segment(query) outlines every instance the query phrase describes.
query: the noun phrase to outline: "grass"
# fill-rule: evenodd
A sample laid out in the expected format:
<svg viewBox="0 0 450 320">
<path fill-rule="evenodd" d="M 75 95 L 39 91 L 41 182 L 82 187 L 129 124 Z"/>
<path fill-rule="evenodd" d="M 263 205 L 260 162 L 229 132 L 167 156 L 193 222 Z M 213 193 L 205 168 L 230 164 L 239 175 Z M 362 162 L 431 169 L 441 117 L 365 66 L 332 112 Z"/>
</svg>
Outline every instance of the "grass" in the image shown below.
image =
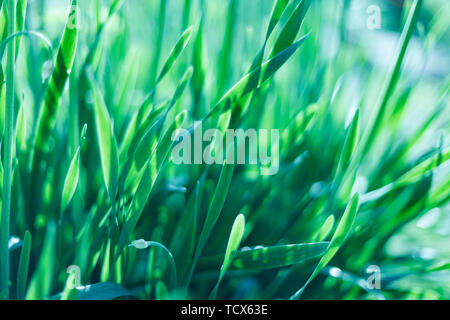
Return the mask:
<svg viewBox="0 0 450 320">
<path fill-rule="evenodd" d="M 440 53 L 450 46 L 447 33 L 449 6 L 444 0 L 411 0 L 389 13 L 383 13 L 381 30 L 369 30 L 350 17 L 355 14 L 364 21 L 367 12 L 350 9 L 351 1 L 263 0 L 258 2 L 185 0 L 182 6 L 171 0 L 151 1 L 139 4 L 124 0 L 69 1 L 33 0 L 1 1 L 0 24 L 1 49 L 6 51 L 1 70 L 0 96 L 2 144 L 1 188 L 0 295 L 5 299 L 449 299 L 448 227 L 450 220 L 449 78 L 443 65 Z M 225 130 L 229 128 L 280 129 L 280 142 L 268 141 L 269 150 L 279 150 L 279 169 L 276 175 L 262 175 L 264 165 L 220 164 L 175 164 L 169 158 L 179 142 L 171 138 L 180 128 L 195 136 L 200 128 Z M 372 270 L 380 270 L 380 287 L 371 287 Z M 389 50 L 390 38 L 395 38 L 397 50 Z"/>
<path fill-rule="evenodd" d="M 0 297 L 3 299 L 9 297 L 9 288 L 10 266 L 9 251 L 8 246 L 10 234 L 11 198 L 12 173 L 14 126 L 14 111 L 15 107 L 14 94 L 15 58 L 15 42 L 10 42 L 8 46 L 7 55 L 6 82 L 5 103 L 4 148 L 4 156 L 2 157 L 4 170 L 3 173 L 2 204 L 0 250 L 1 261 L 0 280 Z M 15 32 L 16 22 L 16 10 L 15 1 L 8 1 L 6 5 L 8 19 L 7 26 L 7 34 L 12 36 Z"/>
</svg>

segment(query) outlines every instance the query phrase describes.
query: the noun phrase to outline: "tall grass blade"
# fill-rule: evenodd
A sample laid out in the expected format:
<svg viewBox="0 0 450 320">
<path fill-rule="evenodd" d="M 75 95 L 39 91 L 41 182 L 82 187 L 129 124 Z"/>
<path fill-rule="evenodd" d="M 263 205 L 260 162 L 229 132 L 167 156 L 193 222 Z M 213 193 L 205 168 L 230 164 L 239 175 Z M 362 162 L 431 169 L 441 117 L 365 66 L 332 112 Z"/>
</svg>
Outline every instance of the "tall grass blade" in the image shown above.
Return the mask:
<svg viewBox="0 0 450 320">
<path fill-rule="evenodd" d="M 290 300 L 296 300 L 300 298 L 303 292 L 306 287 L 319 273 L 331 260 L 339 249 L 343 244 L 350 233 L 355 220 L 359 205 L 359 195 L 355 194 L 349 202 L 333 236 L 324 255 L 321 259 L 311 275 L 301 289 L 291 296 Z"/>
<path fill-rule="evenodd" d="M 239 214 L 236 218 L 233 224 L 232 228 L 228 242 L 223 263 L 221 267 L 219 277 L 217 282 L 213 290 L 210 295 L 210 298 L 216 299 L 218 289 L 223 278 L 228 268 L 232 262 L 239 248 L 239 246 L 244 235 L 245 227 L 245 217 L 243 214 Z"/>
<path fill-rule="evenodd" d="M 26 299 L 29 300 L 40 300 L 48 298 L 51 291 L 54 279 L 55 266 L 56 230 L 55 222 L 49 221 L 47 226 L 44 243 L 41 253 L 40 253 L 38 265 L 33 275 L 27 290 Z"/>
<path fill-rule="evenodd" d="M 380 100 L 377 104 L 376 115 L 375 120 L 367 126 L 365 139 L 363 141 L 363 147 L 362 154 L 363 156 L 368 152 L 383 122 L 388 102 L 392 95 L 397 84 L 401 72 L 401 68 L 409 42 L 416 26 L 420 11 L 422 6 L 423 0 L 415 0 L 410 10 L 409 15 L 400 38 L 398 47 L 395 56 L 395 60 L 389 72 L 383 89 L 381 92 Z"/>
<path fill-rule="evenodd" d="M 246 247 L 237 252 L 232 263 L 229 266 L 228 270 L 245 271 L 254 271 L 279 268 L 303 263 L 305 261 L 322 257 L 325 253 L 329 245 L 329 242 L 319 242 L 315 243 L 306 243 L 282 245 L 265 247 L 261 246 L 250 248 Z M 215 256 L 207 256 L 200 259 L 198 265 L 198 271 L 214 270 L 219 267 L 221 260 L 221 255 Z"/>
<path fill-rule="evenodd" d="M 29 265 L 31 249 L 31 233 L 27 230 L 24 237 L 24 242 L 23 246 L 21 250 L 19 261 L 17 275 L 17 287 L 16 292 L 17 300 L 21 300 L 24 299 L 25 295 L 28 277 Z"/>
</svg>

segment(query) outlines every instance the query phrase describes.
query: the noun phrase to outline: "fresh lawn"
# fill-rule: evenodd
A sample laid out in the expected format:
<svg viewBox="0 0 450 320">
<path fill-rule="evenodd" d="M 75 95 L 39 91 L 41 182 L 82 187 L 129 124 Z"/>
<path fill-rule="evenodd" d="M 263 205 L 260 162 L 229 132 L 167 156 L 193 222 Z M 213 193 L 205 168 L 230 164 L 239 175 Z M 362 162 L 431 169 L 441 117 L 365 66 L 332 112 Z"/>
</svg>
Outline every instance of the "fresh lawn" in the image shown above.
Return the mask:
<svg viewBox="0 0 450 320">
<path fill-rule="evenodd" d="M 1 142 L 0 297 L 4 299 L 440 299 L 450 299 L 450 185 L 449 26 L 450 4 L 445 0 L 407 0 L 399 7 L 399 1 L 315 0 L 28 0 L 2 0 L 0 26 L 2 63 L 0 73 Z M 194 137 L 199 129 L 279 130 L 279 140 L 258 141 L 258 150 L 267 149 L 278 166 L 276 174 L 263 174 L 264 164 L 241 164 L 230 161 L 220 164 L 176 164 L 171 157 L 182 141 L 173 138 L 178 129 Z M 215 138 L 209 151 L 208 156 L 219 151 Z"/>
</svg>

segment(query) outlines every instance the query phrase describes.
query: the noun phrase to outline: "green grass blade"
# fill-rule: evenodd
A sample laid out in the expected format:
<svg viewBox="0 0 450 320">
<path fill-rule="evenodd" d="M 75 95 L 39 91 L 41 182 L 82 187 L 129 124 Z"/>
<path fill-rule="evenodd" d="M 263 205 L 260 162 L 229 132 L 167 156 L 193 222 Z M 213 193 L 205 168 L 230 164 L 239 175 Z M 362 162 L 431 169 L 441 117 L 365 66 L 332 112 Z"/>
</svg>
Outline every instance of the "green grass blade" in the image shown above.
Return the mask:
<svg viewBox="0 0 450 320">
<path fill-rule="evenodd" d="M 355 220 L 359 205 L 359 195 L 355 194 L 352 198 L 348 204 L 336 230 L 329 244 L 326 252 L 319 262 L 318 264 L 309 278 L 302 288 L 293 295 L 291 296 L 290 300 L 296 300 L 300 298 L 303 292 L 306 287 L 319 273 L 331 260 L 339 249 L 343 244 L 350 233 L 352 229 L 353 224 Z"/>
<path fill-rule="evenodd" d="M 347 130 L 347 133 L 340 157 L 336 172 L 336 177 L 340 177 L 346 170 L 355 151 L 358 139 L 359 125 L 359 110 L 358 108 Z"/>
<path fill-rule="evenodd" d="M 210 236 L 222 210 L 224 204 L 230 187 L 235 165 L 231 164 L 224 163 L 221 172 L 213 197 L 210 203 L 209 208 L 201 232 L 197 241 L 197 245 L 195 251 L 193 261 L 187 278 L 187 282 L 189 283 L 193 272 L 195 268 L 201 253 L 206 245 L 207 241 Z"/>
<path fill-rule="evenodd" d="M 388 102 L 393 93 L 399 79 L 401 71 L 401 67 L 403 62 L 408 45 L 418 20 L 420 11 L 422 6 L 423 0 L 415 0 L 410 10 L 408 18 L 400 38 L 399 44 L 395 56 L 395 61 L 388 75 L 379 103 L 377 103 L 377 107 L 375 120 L 367 126 L 366 133 L 366 137 L 364 140 L 362 155 L 364 156 L 371 147 L 376 135 L 377 135 L 383 121 Z"/>
<path fill-rule="evenodd" d="M 146 100 L 132 118 L 126 131 L 120 148 L 121 162 L 122 165 L 132 156 L 137 145 L 141 140 L 144 135 L 160 118 L 161 114 L 165 111 L 168 106 L 170 102 L 167 101 L 155 107 L 154 108 L 149 100 Z"/>
<path fill-rule="evenodd" d="M 170 247 L 178 261 L 180 261 L 178 270 L 180 280 L 183 281 L 193 256 L 196 244 L 197 232 L 197 225 L 199 210 L 200 194 L 204 179 L 197 181 L 194 191 L 186 207 L 174 233 Z"/>
<path fill-rule="evenodd" d="M 154 54 L 152 67 L 150 75 L 150 81 L 151 85 L 154 85 L 157 75 L 160 60 L 162 44 L 163 40 L 166 16 L 167 0 L 161 0 L 159 5 L 158 26 Z"/>
<path fill-rule="evenodd" d="M 110 116 L 102 95 L 95 83 L 93 78 L 91 78 L 91 85 L 94 101 L 94 108 L 97 136 L 101 159 L 104 182 L 110 198 L 112 207 L 114 204 L 115 196 L 117 189 L 119 164 L 117 143 L 114 134 Z"/>
<path fill-rule="evenodd" d="M 243 214 L 239 214 L 236 218 L 233 224 L 226 250 L 225 255 L 220 271 L 219 277 L 217 282 L 213 290 L 210 295 L 210 299 L 216 299 L 218 289 L 225 273 L 235 257 L 244 234 L 245 228 L 245 217 Z"/>
<path fill-rule="evenodd" d="M 235 0 L 229 0 L 227 8 L 228 8 L 227 21 L 225 32 L 223 39 L 222 48 L 218 62 L 219 66 L 219 72 L 218 74 L 216 91 L 218 95 L 222 94 L 223 87 L 228 79 L 230 74 L 230 64 L 231 54 L 233 42 L 233 35 L 235 32 L 236 17 L 238 2 Z"/>
<path fill-rule="evenodd" d="M 28 278 L 29 263 L 31 250 L 31 235 L 28 229 L 25 233 L 23 246 L 21 250 L 18 267 L 17 276 L 17 291 L 16 289 L 17 300 L 22 300 L 25 296 L 26 286 Z"/>
<path fill-rule="evenodd" d="M 168 57 L 161 70 L 157 79 L 157 83 L 159 83 L 166 75 L 170 70 L 187 45 L 188 44 L 192 34 L 193 27 L 189 26 L 182 34 L 172 49 Z"/>
<path fill-rule="evenodd" d="M 199 119 L 201 116 L 203 111 L 203 104 L 204 86 L 206 75 L 205 59 L 204 46 L 204 15 L 202 14 L 196 34 L 194 41 L 193 48 L 193 52 L 192 63 L 194 68 L 193 73 L 191 84 L 193 96 L 193 115 L 194 119 Z"/>
<path fill-rule="evenodd" d="M 80 166 L 80 148 L 78 148 L 75 154 L 72 159 L 64 181 L 64 183 L 61 200 L 61 215 L 66 210 L 75 192 L 78 185 Z"/>
<path fill-rule="evenodd" d="M 109 9 L 108 17 L 110 17 L 114 15 L 122 7 L 125 2 L 125 0 L 114 0 L 111 5 Z"/>
<path fill-rule="evenodd" d="M 134 138 L 132 142 L 136 142 L 140 139 L 139 143 L 135 146 L 131 145 L 129 150 L 135 151 L 134 152 L 132 167 L 130 172 L 123 172 L 128 174 L 125 184 L 125 190 L 129 190 L 130 183 L 137 187 L 135 178 L 136 172 L 140 172 L 158 143 L 158 139 L 160 138 L 163 125 L 168 113 L 169 113 L 175 104 L 182 95 L 192 75 L 192 67 L 188 67 L 179 84 L 177 87 L 169 105 L 163 109 L 157 109 L 158 113 L 153 116 L 154 121 L 143 137 L 140 133 L 145 128 L 142 128 Z M 155 118 L 160 112 L 164 112 L 162 116 L 157 119 Z M 135 191 L 135 188 L 131 189 Z"/>
<path fill-rule="evenodd" d="M 221 211 L 223 207 L 230 187 L 235 165 L 231 164 L 224 163 L 219 179 L 218 183 L 209 207 L 206 218 L 204 222 L 203 227 L 198 240 L 198 245 L 196 249 L 196 256 L 199 256 L 205 245 L 216 223 Z"/>
<path fill-rule="evenodd" d="M 361 196 L 361 203 L 365 203 L 379 199 L 388 193 L 395 190 L 400 187 L 415 183 L 431 172 L 438 165 L 437 160 L 438 158 L 440 160 L 440 164 L 442 165 L 450 160 L 450 147 L 447 148 L 438 153 L 438 157 L 436 157 L 436 152 L 432 153 L 432 155 L 427 157 L 411 168 L 405 173 L 394 181 L 380 188 L 371 191 L 366 193 Z"/>
<path fill-rule="evenodd" d="M 54 222 L 50 221 L 48 222 L 43 248 L 39 257 L 39 263 L 33 275 L 29 286 L 28 287 L 26 297 L 27 300 L 39 300 L 46 299 L 49 295 L 51 291 L 54 278 L 55 265 L 56 231 L 56 226 Z"/>
<path fill-rule="evenodd" d="M 289 18 L 289 19 L 278 37 L 271 54 L 272 57 L 275 56 L 290 46 L 294 41 L 299 31 L 305 16 L 310 4 L 310 0 L 301 0 L 298 4 Z"/>
<path fill-rule="evenodd" d="M 274 4 L 266 33 L 265 39 L 262 47 L 259 51 L 254 59 L 250 68 L 249 67 L 249 72 L 250 72 L 257 68 L 262 64 L 267 43 L 271 34 L 279 22 L 281 17 L 287 6 L 290 0 L 277 0 Z M 254 76 L 259 78 L 259 74 Z"/>
<path fill-rule="evenodd" d="M 21 106 L 17 117 L 16 128 L 16 141 L 17 151 L 25 151 L 26 149 L 27 136 L 26 127 L 26 123 L 25 112 L 23 106 Z"/>
<path fill-rule="evenodd" d="M 180 112 L 160 140 L 151 157 L 147 162 L 140 177 L 137 188 L 128 210 L 129 211 L 127 220 L 120 234 L 117 253 L 116 260 L 129 240 L 139 220 L 146 203 L 161 169 L 167 158 L 170 150 L 173 144 L 172 137 L 173 132 L 182 126 L 186 113 L 187 112 Z"/>
<path fill-rule="evenodd" d="M 17 1 L 16 10 L 16 30 L 20 32 L 24 29 L 25 24 L 25 20 L 27 9 L 27 0 L 19 0 Z M 16 39 L 16 60 L 19 53 L 20 43 L 20 39 Z"/>
<path fill-rule="evenodd" d="M 398 179 L 395 182 L 396 185 L 404 185 L 409 183 L 414 182 L 421 178 L 427 173 L 433 169 L 438 165 L 441 164 L 441 165 L 450 160 L 450 147 L 448 147 L 443 150 L 438 152 L 438 158 L 431 156 L 427 158 L 419 163 L 404 174 Z M 440 161 L 437 163 L 437 159 Z"/>
<path fill-rule="evenodd" d="M 334 215 L 330 215 L 325 221 L 321 228 L 318 230 L 317 234 L 313 237 L 315 240 L 316 241 L 323 241 L 329 234 L 334 226 L 335 220 Z"/>
<path fill-rule="evenodd" d="M 57 109 L 67 80 L 71 71 L 73 62 L 75 57 L 76 48 L 78 37 L 78 30 L 74 25 L 76 25 L 78 20 L 77 12 L 75 10 L 75 15 L 72 11 L 68 18 L 57 55 L 56 63 L 48 85 L 43 104 L 41 107 L 37 123 L 35 135 L 35 147 L 40 151 L 44 151 L 54 124 Z M 77 0 L 72 0 L 71 5 L 76 7 L 77 3 Z"/>
<path fill-rule="evenodd" d="M 290 0 L 277 0 L 274 5 L 269 22 L 269 23 L 266 34 L 266 38 L 265 42 L 268 42 L 267 41 L 278 23 L 279 23 L 280 19 L 286 8 L 289 3 Z"/>
<path fill-rule="evenodd" d="M 166 286 L 163 281 L 158 281 L 155 287 L 155 296 L 156 300 L 167 300 L 169 296 L 169 294 L 168 290 Z"/>
<path fill-rule="evenodd" d="M 265 247 L 261 246 L 250 248 L 244 248 L 237 252 L 232 263 L 229 266 L 229 270 L 244 271 L 254 271 L 279 268 L 302 263 L 308 260 L 322 257 L 329 246 L 329 242 L 318 242 L 316 243 L 306 243 L 283 245 Z M 219 267 L 223 255 L 206 256 L 200 259 L 198 266 L 199 271 L 213 270 Z"/>
<path fill-rule="evenodd" d="M 304 36 L 286 49 L 264 63 L 259 67 L 243 77 L 223 96 L 210 112 L 207 117 L 211 117 L 224 112 L 237 101 L 256 89 L 266 82 L 270 78 L 274 75 L 277 70 L 283 66 L 290 57 L 294 54 L 308 36 Z M 255 77 L 255 74 L 262 75 L 261 80 L 259 77 Z"/>
</svg>

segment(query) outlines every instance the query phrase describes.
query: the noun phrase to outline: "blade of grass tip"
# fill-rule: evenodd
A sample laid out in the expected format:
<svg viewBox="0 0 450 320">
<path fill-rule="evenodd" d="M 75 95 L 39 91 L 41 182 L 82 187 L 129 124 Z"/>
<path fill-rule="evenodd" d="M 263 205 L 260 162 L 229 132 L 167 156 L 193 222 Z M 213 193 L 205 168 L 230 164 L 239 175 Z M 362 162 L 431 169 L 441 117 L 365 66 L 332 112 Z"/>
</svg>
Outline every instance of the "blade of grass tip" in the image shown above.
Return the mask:
<svg viewBox="0 0 450 320">
<path fill-rule="evenodd" d="M 245 228 L 245 217 L 243 214 L 239 214 L 234 221 L 228 242 L 223 263 L 220 270 L 220 274 L 217 282 L 210 295 L 210 299 L 216 299 L 218 289 L 223 278 L 227 270 L 234 258 L 238 250 L 244 234 Z"/>
<path fill-rule="evenodd" d="M 246 247 L 237 252 L 233 260 L 227 269 L 238 271 L 246 271 L 265 270 L 279 268 L 299 264 L 309 260 L 322 257 L 325 253 L 329 245 L 329 242 L 316 242 L 312 243 L 304 243 L 281 245 L 264 247 L 258 246 L 250 248 Z M 199 260 L 198 269 L 201 271 L 217 270 L 220 266 L 220 264 L 223 259 L 223 255 L 215 255 L 211 256 L 203 257 Z"/>
<path fill-rule="evenodd" d="M 54 122 L 58 105 L 61 98 L 66 81 L 70 74 L 75 56 L 76 47 L 78 38 L 78 31 L 77 27 L 78 17 L 78 13 L 76 9 L 74 12 L 70 12 L 65 28 L 57 55 L 56 65 L 54 67 L 45 96 L 43 105 L 41 106 L 36 129 L 35 138 L 35 146 L 38 151 L 44 151 L 47 144 L 49 135 L 54 124 Z M 72 0 L 71 4 L 72 7 L 77 5 L 77 0 Z"/>
<path fill-rule="evenodd" d="M 401 68 L 408 45 L 418 20 L 420 11 L 422 6 L 423 0 L 414 0 L 414 2 L 409 13 L 409 15 L 401 35 L 398 47 L 396 51 L 394 64 L 392 66 L 385 83 L 384 88 L 381 92 L 380 101 L 376 104 L 377 108 L 376 111 L 377 113 L 375 119 L 371 121 L 367 127 L 366 134 L 363 145 L 362 156 L 365 156 L 370 148 L 382 124 L 388 102 L 395 88 L 401 73 Z"/>
<path fill-rule="evenodd" d="M 290 297 L 290 300 L 298 300 L 301 296 L 304 290 L 307 286 L 320 272 L 331 260 L 339 249 L 344 243 L 346 239 L 350 233 L 355 220 L 359 205 L 359 195 L 356 193 L 352 198 L 348 204 L 336 230 L 330 242 L 326 252 L 319 262 L 311 275 L 302 288 L 298 290 L 295 294 Z"/>
<path fill-rule="evenodd" d="M 156 83 L 159 83 L 166 75 L 170 70 L 178 58 L 184 50 L 189 42 L 190 39 L 192 34 L 193 28 L 192 26 L 189 26 L 182 34 L 171 51 L 157 78 Z"/>
<path fill-rule="evenodd" d="M 355 176 L 356 176 L 357 156 L 355 156 L 355 152 L 358 140 L 359 128 L 359 107 L 355 113 L 351 122 L 347 129 L 346 135 L 344 143 L 337 167 L 336 168 L 330 190 L 332 194 L 338 195 L 338 198 L 347 198 L 354 183 Z M 328 210 L 332 210 L 335 204 L 335 199 L 328 202 L 327 206 Z M 348 174 L 352 175 L 351 180 L 346 179 Z M 341 189 L 346 191 L 339 190 Z"/>
<path fill-rule="evenodd" d="M 262 65 L 266 49 L 267 43 L 274 29 L 278 23 L 290 0 L 277 0 L 274 5 L 266 32 L 265 39 L 262 46 L 255 57 L 247 73 L 250 73 L 255 70 L 258 71 L 251 74 L 251 78 L 249 79 L 249 83 L 258 82 L 260 77 L 260 69 L 256 69 Z M 238 103 L 241 107 L 237 109 L 233 110 L 233 119 L 239 119 L 243 111 L 245 105 L 249 103 L 250 96 L 246 96 Z"/>
<path fill-rule="evenodd" d="M 86 88 L 82 84 L 86 79 L 86 72 L 92 64 L 98 52 L 100 46 L 100 42 L 104 30 L 106 25 L 111 19 L 120 9 L 124 5 L 125 0 L 114 0 L 110 6 L 108 15 L 104 21 L 100 23 L 97 16 L 97 28 L 94 41 L 90 46 L 87 56 L 83 64 L 81 69 L 81 73 L 79 79 L 79 89 L 80 97 L 84 97 Z M 84 99 L 81 99 L 80 102 L 84 102 Z"/>
<path fill-rule="evenodd" d="M 187 279 L 188 285 L 201 253 L 218 219 L 221 212 L 230 188 L 232 178 L 234 170 L 235 164 L 227 164 L 226 161 L 223 165 L 217 186 L 212 199 L 199 237 L 197 242 L 197 246 L 195 250 L 194 256 L 189 273 Z"/>
<path fill-rule="evenodd" d="M 430 156 L 412 168 L 395 181 L 394 184 L 398 186 L 405 185 L 412 182 L 416 181 L 422 178 L 423 176 L 436 167 L 436 157 Z M 438 161 L 440 165 L 450 160 L 450 147 L 448 147 L 443 150 L 440 148 L 436 150 L 437 156 Z"/>
<path fill-rule="evenodd" d="M 279 22 L 281 17 L 285 10 L 290 0 L 277 0 L 274 5 L 273 7 L 266 34 L 266 38 L 265 43 L 268 39 Z"/>
<path fill-rule="evenodd" d="M 172 49 L 159 75 L 155 85 L 146 98 L 133 118 L 128 127 L 123 141 L 121 147 L 121 153 L 127 152 L 133 140 L 136 140 L 133 133 L 143 127 L 148 127 L 146 120 L 151 113 L 153 104 L 152 103 L 157 84 L 161 81 L 170 70 L 187 45 L 192 34 L 192 26 L 190 26 L 182 34 Z M 182 78 L 191 77 L 192 73 L 191 67 L 190 66 Z M 177 88 L 176 92 L 180 92 L 180 84 Z M 184 86 L 181 91 L 181 93 L 184 89 Z"/>
<path fill-rule="evenodd" d="M 2 208 L 0 232 L 0 259 L 3 263 L 0 263 L 0 299 L 9 299 L 10 259 L 8 245 L 10 234 L 11 195 L 12 175 L 12 162 L 13 146 L 14 124 L 14 97 L 15 55 L 15 44 L 11 42 L 8 46 L 6 75 L 7 73 L 6 84 L 5 119 L 4 138 L 4 154 L 3 163 L 4 161 L 2 200 Z M 8 12 L 7 27 L 8 36 L 14 34 L 16 25 L 16 8 L 14 0 L 8 0 L 6 3 Z"/>
<path fill-rule="evenodd" d="M 264 39 L 263 45 L 255 57 L 248 71 L 249 73 L 255 69 L 261 66 L 264 58 L 264 55 L 267 43 L 273 31 L 279 22 L 281 17 L 287 6 L 290 0 L 277 0 L 274 4 L 268 26 L 266 32 L 265 41 Z M 257 77 L 259 78 L 259 73 Z"/>
<path fill-rule="evenodd" d="M 78 185 L 80 166 L 80 147 L 78 147 L 75 154 L 72 159 L 64 181 L 60 207 L 61 209 L 61 220 L 63 214 L 67 208 L 75 192 Z"/>
<path fill-rule="evenodd" d="M 331 231 L 333 227 L 335 222 L 335 218 L 334 215 L 330 215 L 325 221 L 321 228 L 319 229 L 317 233 L 313 238 L 316 241 L 322 241 L 328 236 Z"/>
<path fill-rule="evenodd" d="M 30 256 L 31 250 L 31 235 L 28 229 L 25 233 L 23 246 L 21 250 L 18 267 L 17 276 L 17 285 L 16 294 L 17 300 L 23 300 L 25 296 L 25 291 L 28 277 L 29 265 Z"/>
<path fill-rule="evenodd" d="M 169 294 L 168 290 L 166 286 L 163 281 L 159 281 L 156 283 L 155 290 L 155 296 L 156 300 L 166 300 L 169 298 Z"/>
<path fill-rule="evenodd" d="M 115 196 L 118 179 L 118 172 L 119 164 L 117 143 L 114 134 L 110 116 L 102 95 L 93 77 L 92 73 L 89 72 L 89 77 L 94 99 L 94 110 L 98 143 L 100 152 L 101 160 L 104 182 L 110 198 L 112 207 L 114 207 Z"/>
<path fill-rule="evenodd" d="M 75 55 L 75 50 L 78 38 L 78 32 L 77 28 L 78 14 L 77 10 L 69 12 L 68 17 L 57 55 L 56 62 L 49 80 L 40 109 L 34 132 L 32 161 L 32 165 L 30 181 L 33 181 L 29 189 L 30 199 L 31 200 L 27 201 L 28 211 L 34 211 L 39 210 L 42 200 L 42 194 L 41 185 L 45 175 L 41 165 L 47 154 L 49 138 L 54 127 L 57 110 L 62 96 L 66 81 L 71 71 Z M 77 0 L 73 0 L 70 5 L 77 6 Z"/>
<path fill-rule="evenodd" d="M 432 272 L 436 272 L 444 270 L 449 270 L 450 268 L 450 261 L 448 260 L 444 261 L 442 261 L 431 265 L 425 268 L 424 272 L 428 272 L 426 273 Z"/>
<path fill-rule="evenodd" d="M 359 109 L 357 109 L 349 126 L 347 130 L 346 136 L 340 157 L 335 175 L 335 179 L 339 179 L 348 167 L 348 166 L 353 155 L 357 144 L 359 128 Z"/>
<path fill-rule="evenodd" d="M 137 224 L 160 171 L 166 160 L 170 150 L 173 144 L 172 137 L 173 132 L 181 127 L 184 121 L 186 114 L 185 110 L 177 115 L 158 143 L 150 159 L 149 159 L 144 167 L 143 172 L 138 183 L 138 187 L 128 208 L 128 217 L 122 230 L 120 236 L 115 260 L 117 260 L 123 249 L 128 242 Z"/>
<path fill-rule="evenodd" d="M 7 36 L 8 31 L 7 28 L 7 16 L 6 3 L 4 3 L 4 0 L 1 0 L 0 3 L 1 8 L 0 9 L 0 36 L 2 40 L 6 38 Z"/>
<path fill-rule="evenodd" d="M 276 73 L 297 50 L 309 35 L 305 35 L 286 49 L 264 63 L 259 67 L 243 77 L 227 92 L 211 110 L 205 118 L 206 119 L 226 111 L 240 99 L 261 86 Z M 255 73 L 264 75 L 261 77 L 255 77 Z"/>
<path fill-rule="evenodd" d="M 436 161 L 435 152 L 433 152 L 431 156 L 427 156 L 427 157 L 401 176 L 392 182 L 384 186 L 372 191 L 367 192 L 361 196 L 361 203 L 364 203 L 377 200 L 388 193 L 400 187 L 413 183 L 415 183 L 419 180 L 425 175 L 426 175 L 436 167 Z M 443 164 L 450 160 L 450 146 L 442 151 L 438 150 L 438 158 L 440 163 Z"/>
<path fill-rule="evenodd" d="M 301 0 L 296 7 L 292 13 L 277 39 L 271 54 L 271 57 L 273 57 L 287 48 L 293 43 L 299 31 L 310 5 L 310 0 Z"/>
</svg>

